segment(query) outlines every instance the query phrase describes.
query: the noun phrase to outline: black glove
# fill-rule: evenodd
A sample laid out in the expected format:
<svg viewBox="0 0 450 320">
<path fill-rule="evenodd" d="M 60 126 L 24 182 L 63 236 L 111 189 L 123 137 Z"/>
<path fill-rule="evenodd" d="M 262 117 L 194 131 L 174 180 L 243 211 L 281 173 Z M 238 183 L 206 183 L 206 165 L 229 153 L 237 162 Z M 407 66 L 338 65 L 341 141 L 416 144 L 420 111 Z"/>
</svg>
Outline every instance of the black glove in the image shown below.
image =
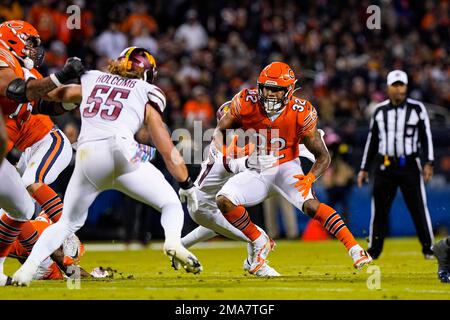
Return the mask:
<svg viewBox="0 0 450 320">
<path fill-rule="evenodd" d="M 77 57 L 72 57 L 68 58 L 62 70 L 59 71 L 55 73 L 55 75 L 58 80 L 61 84 L 66 84 L 69 80 L 73 79 L 78 78 L 85 72 L 84 67 L 81 61 L 82 60 Z"/>
</svg>

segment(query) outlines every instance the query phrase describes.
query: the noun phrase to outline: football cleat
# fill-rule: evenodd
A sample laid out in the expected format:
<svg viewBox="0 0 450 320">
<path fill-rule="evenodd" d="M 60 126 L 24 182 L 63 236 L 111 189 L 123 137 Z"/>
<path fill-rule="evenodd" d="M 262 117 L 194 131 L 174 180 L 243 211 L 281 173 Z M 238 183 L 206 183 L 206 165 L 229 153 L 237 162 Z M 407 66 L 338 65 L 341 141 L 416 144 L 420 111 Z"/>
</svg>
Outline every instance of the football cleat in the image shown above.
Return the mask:
<svg viewBox="0 0 450 320">
<path fill-rule="evenodd" d="M 249 271 L 251 267 L 251 264 L 248 256 L 244 261 L 243 266 L 243 270 L 248 272 Z"/>
<path fill-rule="evenodd" d="M 349 254 L 352 258 L 354 262 L 353 265 L 356 269 L 361 269 L 366 265 L 372 262 L 371 256 L 358 244 L 354 246 L 349 250 Z"/>
<path fill-rule="evenodd" d="M 281 276 L 276 270 L 268 265 L 268 261 L 266 261 L 266 263 L 255 273 L 253 274 L 259 277 L 276 277 Z M 250 270 L 251 264 L 248 258 L 247 258 L 244 260 L 243 269 L 248 272 Z"/>
<path fill-rule="evenodd" d="M 251 264 L 253 257 L 252 258 L 253 252 L 253 246 L 251 242 L 247 242 L 247 251 L 248 255 L 246 259 L 244 260 L 243 267 L 244 271 L 249 271 L 251 266 Z M 270 238 L 270 243 L 272 252 L 275 249 L 276 245 L 276 244 L 273 239 Z M 257 228 L 263 232 L 261 228 Z"/>
<path fill-rule="evenodd" d="M 450 283 L 450 248 L 447 244 L 445 239 L 440 241 L 433 245 L 433 252 L 438 262 L 438 277 L 442 283 Z"/>
<path fill-rule="evenodd" d="M 63 252 L 64 254 L 63 263 L 66 267 L 67 266 L 78 264 L 79 264 L 81 257 L 84 253 L 84 246 L 79 239 L 75 234 L 73 234 L 67 238 L 66 239 L 63 243 Z"/>
<path fill-rule="evenodd" d="M 190 251 L 185 248 L 180 244 L 175 246 L 164 246 L 164 251 L 166 255 L 168 255 L 171 262 L 173 268 L 176 270 L 180 269 L 182 266 L 186 271 L 186 272 L 195 274 L 199 273 L 203 270 L 202 266 L 197 258 Z"/>
<path fill-rule="evenodd" d="M 253 253 L 251 266 L 249 272 L 254 275 L 260 268 L 262 268 L 266 261 L 266 259 L 271 250 L 275 247 L 275 242 L 261 229 L 261 235 L 252 243 L 253 247 Z"/>
<path fill-rule="evenodd" d="M 171 263 L 172 268 L 175 270 L 180 270 L 182 266 L 181 265 L 180 261 L 177 259 L 175 259 L 175 256 L 169 256 Z"/>
<path fill-rule="evenodd" d="M 266 263 L 253 275 L 255 275 L 259 277 L 277 277 L 281 276 L 275 269 L 271 267 Z"/>
</svg>

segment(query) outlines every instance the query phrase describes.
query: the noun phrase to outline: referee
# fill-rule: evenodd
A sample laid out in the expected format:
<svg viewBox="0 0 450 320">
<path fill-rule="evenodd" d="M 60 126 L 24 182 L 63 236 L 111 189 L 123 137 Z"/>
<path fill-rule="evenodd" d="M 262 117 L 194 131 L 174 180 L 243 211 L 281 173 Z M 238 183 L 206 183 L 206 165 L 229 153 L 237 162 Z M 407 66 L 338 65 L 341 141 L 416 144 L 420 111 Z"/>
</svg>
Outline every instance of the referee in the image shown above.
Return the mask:
<svg viewBox="0 0 450 320">
<path fill-rule="evenodd" d="M 375 259 L 381 254 L 384 240 L 388 230 L 388 215 L 399 186 L 407 207 L 412 217 L 422 248 L 425 259 L 433 259 L 433 253 L 431 247 L 434 241 L 430 217 L 428 210 L 424 182 L 426 183 L 432 178 L 434 157 L 432 139 L 428 115 L 424 105 L 420 102 L 407 97 L 407 90 L 408 78 L 406 73 L 400 70 L 394 70 L 389 73 L 387 79 L 388 91 L 388 99 L 378 104 L 371 119 L 369 132 L 357 181 L 359 188 L 365 182 L 369 182 L 369 170 L 373 164 L 375 165 L 368 253 Z M 420 150 L 423 154 L 424 161 L 423 168 L 419 157 Z"/>
</svg>

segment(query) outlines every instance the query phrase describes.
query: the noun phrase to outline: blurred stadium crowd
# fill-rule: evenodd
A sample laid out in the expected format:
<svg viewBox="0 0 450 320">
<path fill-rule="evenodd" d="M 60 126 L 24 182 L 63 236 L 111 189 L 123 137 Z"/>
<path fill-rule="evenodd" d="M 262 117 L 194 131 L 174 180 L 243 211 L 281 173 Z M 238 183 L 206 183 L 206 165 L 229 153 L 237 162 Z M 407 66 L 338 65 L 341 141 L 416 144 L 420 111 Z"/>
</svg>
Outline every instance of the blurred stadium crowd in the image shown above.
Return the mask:
<svg viewBox="0 0 450 320">
<path fill-rule="evenodd" d="M 263 65 L 276 60 L 287 62 L 295 71 L 302 89 L 296 94 L 311 101 L 319 111 L 320 127 L 327 129 L 327 142 L 335 160 L 330 172 L 321 180 L 324 187 L 331 190 L 330 197 L 344 198 L 353 185 L 354 173 L 358 168 L 368 128 L 368 120 L 375 104 L 385 99 L 386 75 L 391 69 L 404 69 L 408 74 L 410 96 L 426 103 L 431 118 L 437 158 L 435 172 L 445 186 L 450 180 L 449 108 L 450 104 L 450 1 L 407 1 L 332 1 L 242 0 L 190 1 L 180 0 L 122 1 L 2 0 L 0 6 L 0 20 L 25 19 L 37 27 L 47 51 L 43 73 L 47 74 L 62 67 L 69 56 L 79 56 L 89 69 L 105 69 L 108 59 L 116 58 L 125 47 L 132 45 L 146 47 L 156 56 L 158 65 L 157 85 L 166 93 L 168 104 L 165 115 L 169 128 L 192 128 L 195 120 L 203 121 L 203 129 L 215 127 L 215 109 L 243 88 L 255 86 L 257 77 Z M 80 122 L 79 114 L 74 112 L 56 119 L 72 142 L 76 141 Z M 122 199 L 117 206 L 127 208 L 133 207 L 143 222 L 126 228 L 143 228 L 160 218 L 148 218 L 147 208 L 135 205 L 130 199 Z M 377 4 L 381 10 L 381 29 L 372 30 L 366 27 L 367 6 Z M 66 12 L 70 4 L 81 8 L 81 28 L 69 30 L 65 22 L 74 11 Z M 58 188 L 63 193 L 71 170 L 59 179 Z M 148 142 L 148 134 L 142 129 L 136 137 L 142 142 Z M 190 167 L 195 175 L 198 165 Z"/>
</svg>

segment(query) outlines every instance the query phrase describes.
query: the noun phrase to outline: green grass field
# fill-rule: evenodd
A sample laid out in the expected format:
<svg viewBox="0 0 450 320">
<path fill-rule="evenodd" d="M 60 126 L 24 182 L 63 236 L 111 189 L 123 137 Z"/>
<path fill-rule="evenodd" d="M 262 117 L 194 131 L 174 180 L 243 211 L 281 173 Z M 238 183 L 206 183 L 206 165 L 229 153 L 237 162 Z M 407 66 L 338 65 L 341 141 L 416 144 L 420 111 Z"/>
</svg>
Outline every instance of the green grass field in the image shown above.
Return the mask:
<svg viewBox="0 0 450 320">
<path fill-rule="evenodd" d="M 279 241 L 276 249 L 269 257 L 271 263 L 283 276 L 279 278 L 257 278 L 247 274 L 241 268 L 246 252 L 244 243 L 214 241 L 208 248 L 194 247 L 193 251 L 202 262 L 205 271 L 198 275 L 188 274 L 182 270 L 174 272 L 169 265 L 167 257 L 162 254 L 162 250 L 151 249 L 132 251 L 89 251 L 89 245 L 82 260 L 82 266 L 90 272 L 96 266 L 111 267 L 121 272 L 112 279 L 100 280 L 82 280 L 80 289 L 68 290 L 66 281 L 34 281 L 30 287 L 5 287 L 0 289 L 0 299 L 204 299 L 402 299 L 450 299 L 450 285 L 439 283 L 436 274 L 436 260 L 425 260 L 421 254 L 419 242 L 415 239 L 391 239 L 386 241 L 385 250 L 381 258 L 374 263 L 381 270 L 381 288 L 372 290 L 367 288 L 367 280 L 372 274 L 367 273 L 367 269 L 356 271 L 352 266 L 352 261 L 340 243 L 336 241 L 317 242 Z M 5 273 L 11 275 L 19 265 L 15 260 L 8 259 L 5 266 Z"/>
</svg>

